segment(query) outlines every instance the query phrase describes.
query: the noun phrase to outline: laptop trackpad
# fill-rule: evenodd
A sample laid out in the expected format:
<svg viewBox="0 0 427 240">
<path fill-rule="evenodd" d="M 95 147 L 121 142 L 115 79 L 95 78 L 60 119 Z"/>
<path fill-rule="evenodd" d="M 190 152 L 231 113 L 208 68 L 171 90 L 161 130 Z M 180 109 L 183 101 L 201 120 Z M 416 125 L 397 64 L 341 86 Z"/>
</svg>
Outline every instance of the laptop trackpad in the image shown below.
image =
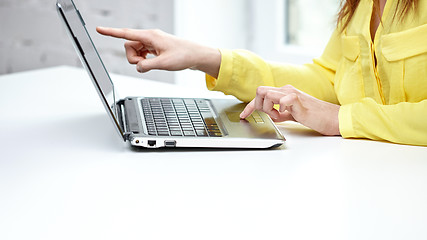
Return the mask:
<svg viewBox="0 0 427 240">
<path fill-rule="evenodd" d="M 258 123 L 264 123 L 264 122 L 258 112 L 255 112 L 251 114 L 251 115 L 244 119 L 241 119 L 240 117 L 240 113 L 242 112 L 231 112 L 227 111 L 225 112 L 228 118 L 231 122 L 241 122 Z"/>
<path fill-rule="evenodd" d="M 240 118 L 240 112 L 230 112 L 226 111 L 226 114 L 228 118 L 231 122 L 239 122 L 243 119 Z"/>
</svg>

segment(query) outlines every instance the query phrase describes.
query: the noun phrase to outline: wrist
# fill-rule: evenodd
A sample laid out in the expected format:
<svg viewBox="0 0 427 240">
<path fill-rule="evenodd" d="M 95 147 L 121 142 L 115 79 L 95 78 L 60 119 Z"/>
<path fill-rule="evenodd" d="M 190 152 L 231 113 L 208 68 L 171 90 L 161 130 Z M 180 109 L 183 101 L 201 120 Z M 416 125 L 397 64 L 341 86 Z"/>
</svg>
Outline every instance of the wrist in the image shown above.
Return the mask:
<svg viewBox="0 0 427 240">
<path fill-rule="evenodd" d="M 340 134 L 339 125 L 339 114 L 340 106 L 338 105 L 332 104 L 332 109 L 330 122 L 329 131 L 327 135 L 338 136 L 342 134 Z"/>
<path fill-rule="evenodd" d="M 202 46 L 204 47 L 200 47 L 195 60 L 196 63 L 192 69 L 201 71 L 215 78 L 219 78 L 218 77 L 221 61 L 221 54 L 219 50 L 215 48 L 208 47 Z"/>
</svg>

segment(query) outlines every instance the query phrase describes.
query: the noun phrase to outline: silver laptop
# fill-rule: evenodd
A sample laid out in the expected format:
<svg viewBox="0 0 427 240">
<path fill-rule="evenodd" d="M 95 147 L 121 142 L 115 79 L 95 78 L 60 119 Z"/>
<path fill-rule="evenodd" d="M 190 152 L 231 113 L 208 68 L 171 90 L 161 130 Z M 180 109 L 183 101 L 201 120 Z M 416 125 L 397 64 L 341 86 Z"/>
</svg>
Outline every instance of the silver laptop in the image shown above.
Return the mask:
<svg viewBox="0 0 427 240">
<path fill-rule="evenodd" d="M 72 0 L 58 0 L 56 5 L 60 17 L 65 25 L 76 51 L 79 56 L 93 83 L 105 108 L 121 138 L 125 141 L 129 141 L 131 145 L 148 148 L 173 147 L 233 148 L 267 148 L 278 147 L 284 143 L 285 139 L 267 114 L 260 112 L 255 112 L 245 120 L 241 120 L 239 116 L 245 105 L 235 100 L 175 98 L 128 97 L 116 101 L 114 86 L 107 71 L 86 29 L 84 20 Z"/>
</svg>

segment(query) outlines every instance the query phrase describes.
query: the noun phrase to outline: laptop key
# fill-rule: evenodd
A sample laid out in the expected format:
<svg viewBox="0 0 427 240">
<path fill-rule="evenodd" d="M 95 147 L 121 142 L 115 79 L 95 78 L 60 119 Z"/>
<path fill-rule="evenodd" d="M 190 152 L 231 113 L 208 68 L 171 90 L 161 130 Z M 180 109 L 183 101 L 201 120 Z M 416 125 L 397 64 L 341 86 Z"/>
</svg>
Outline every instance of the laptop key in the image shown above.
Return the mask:
<svg viewBox="0 0 427 240">
<path fill-rule="evenodd" d="M 222 133 L 220 132 L 209 132 L 209 136 L 214 137 L 221 137 L 222 135 Z"/>
<path fill-rule="evenodd" d="M 158 134 L 158 136 L 169 136 L 169 132 L 167 131 L 159 131 Z"/>
<path fill-rule="evenodd" d="M 202 129 L 204 130 L 196 130 L 197 137 L 198 136 L 208 136 L 208 132 L 207 134 L 206 130 Z"/>
<path fill-rule="evenodd" d="M 194 131 L 183 131 L 184 135 L 187 136 L 195 136 L 196 135 Z"/>
<path fill-rule="evenodd" d="M 170 132 L 171 136 L 181 136 L 184 134 L 180 131 L 172 131 Z"/>
<path fill-rule="evenodd" d="M 219 129 L 218 125 L 214 124 L 216 125 L 207 125 L 207 128 L 210 130 L 219 130 Z"/>
<path fill-rule="evenodd" d="M 159 127 L 155 129 L 159 132 L 168 132 L 169 131 L 167 127 L 163 127 L 159 128 Z"/>
</svg>

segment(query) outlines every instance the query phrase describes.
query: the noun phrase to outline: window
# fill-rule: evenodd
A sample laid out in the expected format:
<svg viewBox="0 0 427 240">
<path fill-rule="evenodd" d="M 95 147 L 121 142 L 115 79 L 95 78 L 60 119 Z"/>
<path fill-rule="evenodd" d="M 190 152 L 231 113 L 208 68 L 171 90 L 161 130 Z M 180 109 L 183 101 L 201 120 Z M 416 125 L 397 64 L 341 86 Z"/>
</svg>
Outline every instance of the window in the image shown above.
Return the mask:
<svg viewBox="0 0 427 240">
<path fill-rule="evenodd" d="M 261 0 L 252 0 L 253 18 L 253 39 L 251 49 L 265 58 L 277 61 L 284 61 L 294 63 L 305 63 L 311 61 L 311 59 L 320 55 L 334 29 L 336 15 L 339 5 L 339 0 L 324 0 L 320 1 L 314 0 L 275 0 L 267 3 Z"/>
<path fill-rule="evenodd" d="M 284 43 L 287 45 L 292 45 L 309 48 L 323 48 L 329 39 L 331 33 L 335 25 L 335 17 L 339 3 L 339 0 L 324 0 L 320 1 L 308 0 L 284 0 L 284 9 L 283 7 L 284 15 Z"/>
</svg>

